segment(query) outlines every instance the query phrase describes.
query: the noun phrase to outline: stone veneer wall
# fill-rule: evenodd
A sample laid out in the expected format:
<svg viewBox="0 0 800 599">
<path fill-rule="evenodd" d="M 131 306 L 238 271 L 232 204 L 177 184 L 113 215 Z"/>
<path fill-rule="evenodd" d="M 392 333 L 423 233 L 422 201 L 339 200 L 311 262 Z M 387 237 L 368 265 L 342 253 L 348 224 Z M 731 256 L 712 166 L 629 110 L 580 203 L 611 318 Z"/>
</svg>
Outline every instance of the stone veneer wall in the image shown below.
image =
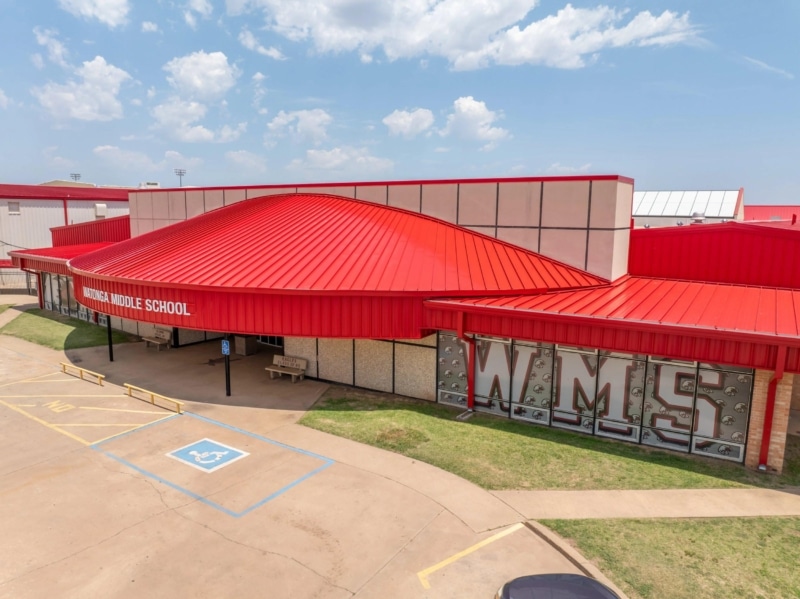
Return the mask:
<svg viewBox="0 0 800 599">
<path fill-rule="evenodd" d="M 632 184 L 615 180 L 499 181 L 492 182 L 437 183 L 433 182 L 307 187 L 166 190 L 130 193 L 131 233 L 134 237 L 246 199 L 284 193 L 325 193 L 401 208 L 438 218 L 539 253 L 611 280 L 626 274 L 633 191 Z"/>
<path fill-rule="evenodd" d="M 770 472 L 781 473 L 783 467 L 786 441 L 791 405 L 793 384 L 795 378 L 793 374 L 784 374 L 776 389 L 775 406 L 767 462 L 767 467 Z M 756 369 L 753 391 L 745 464 L 751 468 L 758 468 L 767 401 L 767 395 L 769 382 L 774 372 Z"/>
</svg>

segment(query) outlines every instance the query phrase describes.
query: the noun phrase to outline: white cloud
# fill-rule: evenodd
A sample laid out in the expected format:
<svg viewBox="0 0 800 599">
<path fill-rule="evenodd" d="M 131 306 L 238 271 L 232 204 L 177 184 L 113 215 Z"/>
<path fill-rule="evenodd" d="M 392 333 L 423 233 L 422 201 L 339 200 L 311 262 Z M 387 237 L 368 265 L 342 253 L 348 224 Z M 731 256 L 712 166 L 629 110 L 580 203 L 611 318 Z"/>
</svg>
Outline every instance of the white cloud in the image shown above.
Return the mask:
<svg viewBox="0 0 800 599">
<path fill-rule="evenodd" d="M 189 0 L 186 5 L 186 8 L 184 12 L 184 20 L 192 29 L 196 28 L 197 23 L 195 14 L 200 15 L 202 18 L 209 19 L 213 11 L 213 8 L 209 0 Z"/>
<path fill-rule="evenodd" d="M 366 53 L 362 53 L 360 56 L 360 61 L 364 64 L 370 64 L 372 63 L 374 59 L 372 55 Z"/>
<path fill-rule="evenodd" d="M 130 103 L 135 106 L 142 106 L 142 100 L 137 98 L 133 98 Z"/>
<path fill-rule="evenodd" d="M 239 69 L 234 65 L 229 64 L 226 55 L 221 52 L 206 53 L 202 50 L 188 55 L 174 58 L 162 67 L 170 74 L 168 81 L 180 94 L 194 99 L 209 100 L 220 98 L 235 85 L 236 81 L 240 74 Z"/>
<path fill-rule="evenodd" d="M 165 102 L 154 107 L 152 113 L 156 121 L 156 127 L 166 131 L 172 138 L 185 142 L 209 142 L 214 140 L 214 133 L 205 127 L 196 123 L 204 118 L 208 108 L 199 102 L 183 100 L 177 97 L 171 97 Z"/>
<path fill-rule="evenodd" d="M 156 95 L 156 91 L 154 87 L 152 87 L 148 89 L 146 94 L 148 99 L 153 99 Z"/>
<path fill-rule="evenodd" d="M 40 69 L 44 68 L 44 60 L 41 54 L 37 53 L 31 54 L 31 61 L 35 67 L 35 68 Z"/>
<path fill-rule="evenodd" d="M 141 25 L 141 31 L 144 33 L 154 33 L 159 31 L 159 27 L 158 24 L 150 21 L 143 21 Z"/>
<path fill-rule="evenodd" d="M 232 127 L 225 125 L 221 128 L 216 137 L 216 141 L 219 143 L 228 143 L 237 140 L 246 130 L 247 126 L 246 122 L 241 122 L 236 127 Z"/>
<path fill-rule="evenodd" d="M 10 105 L 11 101 L 2 89 L 0 89 L 0 109 L 5 109 Z"/>
<path fill-rule="evenodd" d="M 557 162 L 552 164 L 548 167 L 547 172 L 561 174 L 570 174 L 583 173 L 588 172 L 591 167 L 591 163 L 587 163 L 578 167 L 563 165 Z"/>
<path fill-rule="evenodd" d="M 281 110 L 267 126 L 268 133 L 265 141 L 269 142 L 271 138 L 288 135 L 298 141 L 309 141 L 315 144 L 319 144 L 327 138 L 327 128 L 333 120 L 332 116 L 322 109 L 312 109 L 287 112 Z"/>
<path fill-rule="evenodd" d="M 330 150 L 321 150 L 311 149 L 306 151 L 306 156 L 304 160 L 297 159 L 292 161 L 288 167 L 292 170 L 319 170 L 343 172 L 350 172 L 362 174 L 389 171 L 393 166 L 393 161 L 372 156 L 366 148 L 345 147 L 334 148 Z"/>
<path fill-rule="evenodd" d="M 409 139 L 414 137 L 430 128 L 434 122 L 434 118 L 433 114 L 429 109 L 419 108 L 411 111 L 397 110 L 386 116 L 382 121 L 388 128 L 391 135 L 400 135 Z"/>
<path fill-rule="evenodd" d="M 44 46 L 47 50 L 48 59 L 52 62 L 60 66 L 64 67 L 68 66 L 66 59 L 68 53 L 65 47 L 60 41 L 56 39 L 58 32 L 51 29 L 42 29 L 36 26 L 33 30 L 37 44 Z M 34 63 L 39 69 L 44 66 L 40 55 L 33 56 L 39 56 L 38 60 L 34 58 Z"/>
<path fill-rule="evenodd" d="M 166 151 L 162 160 L 157 162 L 152 159 L 146 154 L 142 152 L 127 150 L 111 145 L 102 145 L 94 148 L 92 153 L 105 163 L 120 169 L 138 174 L 145 173 L 151 173 L 168 170 L 167 174 L 172 175 L 172 169 L 177 167 L 189 169 L 197 168 L 203 164 L 203 159 L 186 157 L 176 151 Z"/>
<path fill-rule="evenodd" d="M 579 68 L 603 49 L 627 46 L 668 45 L 698 41 L 698 31 L 689 19 L 689 15 L 666 11 L 656 16 L 646 10 L 629 17 L 627 10 L 616 10 L 602 5 L 595 8 L 575 8 L 569 4 L 555 14 L 530 22 L 529 15 L 538 4 L 538 0 L 485 0 L 469 3 L 459 0 L 396 0 L 392 2 L 378 2 L 371 0 L 305 0 L 301 3 L 282 0 L 227 0 L 228 14 L 238 14 L 256 8 L 263 10 L 269 28 L 293 42 L 308 41 L 321 53 L 356 52 L 361 56 L 371 56 L 374 51 L 381 49 L 389 60 L 429 56 L 443 57 L 458 69 L 474 69 L 496 64 L 510 65 L 533 64 L 564 68 Z"/>
<path fill-rule="evenodd" d="M 231 151 L 225 153 L 226 160 L 238 168 L 244 170 L 262 173 L 266 172 L 267 168 L 266 159 L 263 157 L 245 150 Z"/>
<path fill-rule="evenodd" d="M 750 64 L 762 70 L 776 74 L 782 77 L 790 80 L 794 79 L 794 75 L 791 73 L 782 69 L 772 66 L 764 62 L 750 57 L 744 56 L 744 60 Z"/>
<path fill-rule="evenodd" d="M 502 113 L 489 110 L 484 102 L 475 100 L 472 96 L 457 98 L 454 103 L 454 112 L 448 115 L 446 126 L 439 133 L 443 136 L 452 135 L 461 139 L 488 142 L 483 146 L 483 150 L 491 150 L 502 140 L 511 137 L 508 130 L 494 126 L 495 122 L 502 117 Z"/>
<path fill-rule="evenodd" d="M 58 147 L 56 146 L 49 146 L 42 151 L 42 154 L 48 166 L 60 169 L 66 169 L 73 168 L 76 164 L 72 161 L 66 158 L 57 155 Z"/>
<path fill-rule="evenodd" d="M 276 60 L 285 60 L 286 58 L 280 51 L 274 47 L 267 48 L 262 45 L 249 30 L 245 28 L 240 33 L 238 37 L 239 42 L 247 49 Z"/>
<path fill-rule="evenodd" d="M 63 9 L 75 16 L 91 19 L 96 19 L 112 28 L 125 24 L 130 7 L 128 0 L 58 0 L 59 6 Z"/>
<path fill-rule="evenodd" d="M 122 83 L 131 78 L 127 72 L 107 63 L 103 57 L 97 56 L 91 61 L 84 62 L 75 72 L 80 79 L 61 84 L 49 83 L 40 88 L 33 88 L 31 92 L 51 115 L 57 118 L 70 118 L 89 121 L 107 121 L 120 118 L 124 115 L 118 96 Z"/>
</svg>

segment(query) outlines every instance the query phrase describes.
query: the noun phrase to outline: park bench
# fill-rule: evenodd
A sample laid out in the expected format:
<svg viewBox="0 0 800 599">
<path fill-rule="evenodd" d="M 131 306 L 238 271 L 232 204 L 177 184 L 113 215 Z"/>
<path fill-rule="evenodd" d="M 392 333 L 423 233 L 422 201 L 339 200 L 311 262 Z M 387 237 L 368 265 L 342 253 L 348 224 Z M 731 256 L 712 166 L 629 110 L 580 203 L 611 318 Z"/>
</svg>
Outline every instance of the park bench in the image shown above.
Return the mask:
<svg viewBox="0 0 800 599">
<path fill-rule="evenodd" d="M 147 347 L 151 345 L 155 345 L 159 352 L 162 346 L 168 347 L 169 349 L 172 335 L 172 330 L 166 329 L 156 328 L 153 336 L 146 336 L 142 337 Z"/>
<path fill-rule="evenodd" d="M 274 355 L 272 365 L 264 367 L 266 371 L 270 372 L 270 378 L 272 379 L 283 374 L 291 375 L 293 384 L 298 378 L 303 381 L 308 361 L 302 358 L 278 355 Z"/>
</svg>

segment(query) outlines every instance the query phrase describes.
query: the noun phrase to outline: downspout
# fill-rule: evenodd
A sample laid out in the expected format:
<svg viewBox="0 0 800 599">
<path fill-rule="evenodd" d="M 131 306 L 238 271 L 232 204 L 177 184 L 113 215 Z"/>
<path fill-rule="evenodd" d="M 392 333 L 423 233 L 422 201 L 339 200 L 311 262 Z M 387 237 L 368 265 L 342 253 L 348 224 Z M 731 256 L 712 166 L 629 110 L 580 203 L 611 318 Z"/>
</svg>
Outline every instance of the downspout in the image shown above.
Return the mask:
<svg viewBox="0 0 800 599">
<path fill-rule="evenodd" d="M 457 318 L 457 336 L 468 344 L 467 385 L 467 406 L 469 410 L 474 410 L 474 379 L 475 365 L 476 341 L 474 336 L 469 336 L 465 334 L 466 322 L 466 314 L 460 311 Z"/>
<path fill-rule="evenodd" d="M 64 219 L 64 225 L 68 225 L 68 216 L 67 199 L 63 197 L 62 201 L 63 205 Z"/>
<path fill-rule="evenodd" d="M 767 466 L 768 454 L 771 437 L 777 388 L 778 383 L 783 379 L 787 350 L 787 346 L 778 346 L 777 350 L 776 364 L 774 373 L 768 385 L 767 398 L 759 459 L 758 469 L 761 471 L 767 471 Z"/>
<path fill-rule="evenodd" d="M 44 309 L 43 288 L 43 277 L 41 272 L 37 272 L 35 275 L 37 279 L 37 292 L 39 307 L 40 309 Z"/>
</svg>

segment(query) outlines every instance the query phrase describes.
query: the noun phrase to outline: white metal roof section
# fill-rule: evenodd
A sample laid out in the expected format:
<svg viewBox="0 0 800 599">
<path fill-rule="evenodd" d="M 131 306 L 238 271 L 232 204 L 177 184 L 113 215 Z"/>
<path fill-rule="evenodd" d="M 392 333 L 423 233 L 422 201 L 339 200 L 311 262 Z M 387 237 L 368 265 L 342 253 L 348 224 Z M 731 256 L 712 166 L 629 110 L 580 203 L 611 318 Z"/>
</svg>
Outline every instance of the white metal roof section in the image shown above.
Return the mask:
<svg viewBox="0 0 800 599">
<path fill-rule="evenodd" d="M 633 217 L 655 216 L 672 217 L 690 217 L 696 213 L 700 213 L 707 217 L 724 218 L 735 218 L 739 190 L 718 190 L 714 191 L 635 191 L 633 199 Z"/>
</svg>

